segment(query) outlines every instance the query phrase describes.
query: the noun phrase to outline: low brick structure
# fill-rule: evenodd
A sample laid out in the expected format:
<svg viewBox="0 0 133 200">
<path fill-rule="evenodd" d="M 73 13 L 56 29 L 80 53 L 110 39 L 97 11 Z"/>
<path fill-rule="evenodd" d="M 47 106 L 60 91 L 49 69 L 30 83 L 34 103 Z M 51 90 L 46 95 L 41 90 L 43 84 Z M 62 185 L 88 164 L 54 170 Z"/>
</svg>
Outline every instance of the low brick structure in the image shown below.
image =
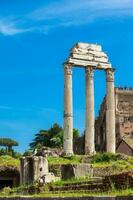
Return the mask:
<svg viewBox="0 0 133 200">
<path fill-rule="evenodd" d="M 110 188 L 115 187 L 117 189 L 132 188 L 133 188 L 133 172 L 127 172 L 125 173 L 118 174 L 114 175 L 106 176 L 105 177 L 103 180 L 103 184 Z"/>
</svg>

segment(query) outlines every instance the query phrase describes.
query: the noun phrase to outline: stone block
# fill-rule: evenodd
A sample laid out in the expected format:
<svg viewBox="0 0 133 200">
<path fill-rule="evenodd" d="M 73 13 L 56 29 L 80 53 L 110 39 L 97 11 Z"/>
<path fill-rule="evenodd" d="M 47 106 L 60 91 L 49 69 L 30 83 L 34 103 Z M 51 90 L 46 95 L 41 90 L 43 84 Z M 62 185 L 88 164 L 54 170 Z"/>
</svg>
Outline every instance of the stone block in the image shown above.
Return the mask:
<svg viewBox="0 0 133 200">
<path fill-rule="evenodd" d="M 42 177 L 43 183 L 48 183 L 53 182 L 61 179 L 59 177 L 55 177 L 53 173 L 48 173 L 46 174 Z"/>
<path fill-rule="evenodd" d="M 48 163 L 47 158 L 40 156 L 31 156 L 29 157 L 24 157 L 20 159 L 20 163 L 21 179 L 21 184 L 30 184 L 34 182 L 38 181 L 38 179 L 49 172 L 48 165 Z"/>
<path fill-rule="evenodd" d="M 77 164 L 71 165 L 73 164 L 63 165 L 61 167 L 61 173 L 62 179 L 68 179 L 72 178 L 76 177 L 74 178 L 87 177 L 92 177 L 93 175 L 93 169 L 91 165 L 86 163 L 82 164 Z"/>
</svg>

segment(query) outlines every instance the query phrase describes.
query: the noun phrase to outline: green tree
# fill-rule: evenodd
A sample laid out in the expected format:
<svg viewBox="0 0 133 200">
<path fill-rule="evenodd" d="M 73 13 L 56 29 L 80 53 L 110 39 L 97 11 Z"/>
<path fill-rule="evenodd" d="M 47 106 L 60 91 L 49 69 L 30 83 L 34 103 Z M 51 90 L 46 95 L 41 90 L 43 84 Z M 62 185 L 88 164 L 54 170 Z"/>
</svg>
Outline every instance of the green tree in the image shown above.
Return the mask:
<svg viewBox="0 0 133 200">
<path fill-rule="evenodd" d="M 38 148 L 40 146 L 49 146 L 50 144 L 50 138 L 49 134 L 47 130 L 40 130 L 39 133 L 35 134 L 35 139 L 34 137 L 33 142 L 30 143 L 30 148 L 33 149 Z"/>
<path fill-rule="evenodd" d="M 51 147 L 52 147 L 55 148 L 53 147 L 62 148 L 63 146 L 63 131 L 60 131 L 57 135 L 51 138 L 50 141 Z"/>
<path fill-rule="evenodd" d="M 39 149 L 44 146 L 49 147 L 55 148 L 59 148 L 63 147 L 63 129 L 60 125 L 59 126 L 56 122 L 51 128 L 47 130 L 42 130 L 38 132 L 40 133 L 35 134 L 35 138 L 34 138 L 33 142 L 30 143 L 30 148 L 33 149 Z M 80 135 L 79 131 L 77 130 L 79 129 L 73 129 L 73 137 L 76 138 L 74 137 L 79 137 Z"/>
<path fill-rule="evenodd" d="M 3 146 L 7 148 L 5 149 L 9 152 L 12 152 L 12 147 L 14 146 L 18 146 L 19 145 L 18 142 L 9 138 L 0 138 L 0 146 Z"/>
<path fill-rule="evenodd" d="M 73 138 L 80 137 L 80 133 L 79 130 L 74 128 L 73 131 Z"/>
</svg>

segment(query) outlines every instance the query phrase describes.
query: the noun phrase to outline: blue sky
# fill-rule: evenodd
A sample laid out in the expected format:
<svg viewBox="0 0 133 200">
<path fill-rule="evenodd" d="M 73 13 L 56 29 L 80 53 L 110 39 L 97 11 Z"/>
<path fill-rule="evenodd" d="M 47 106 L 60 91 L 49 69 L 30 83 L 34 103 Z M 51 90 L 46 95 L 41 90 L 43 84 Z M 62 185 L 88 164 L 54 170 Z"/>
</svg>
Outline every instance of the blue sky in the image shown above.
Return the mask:
<svg viewBox="0 0 133 200">
<path fill-rule="evenodd" d="M 22 152 L 27 148 L 29 143 L 33 138 L 34 134 L 40 130 L 49 128 L 54 122 L 58 122 L 62 126 L 63 122 L 63 68 L 62 64 L 68 56 L 70 48 L 79 41 L 84 42 L 101 44 L 104 50 L 109 56 L 112 65 L 116 68 L 115 81 L 115 86 L 133 86 L 132 76 L 133 72 L 133 0 L 44 0 L 0 0 L 0 137 L 10 137 L 19 141 L 20 145 L 17 149 Z M 83 69 L 73 69 L 73 88 L 74 126 L 82 132 L 84 128 L 85 102 L 85 75 Z M 97 116 L 99 106 L 105 94 L 105 73 L 96 71 L 95 76 L 95 112 Z"/>
</svg>

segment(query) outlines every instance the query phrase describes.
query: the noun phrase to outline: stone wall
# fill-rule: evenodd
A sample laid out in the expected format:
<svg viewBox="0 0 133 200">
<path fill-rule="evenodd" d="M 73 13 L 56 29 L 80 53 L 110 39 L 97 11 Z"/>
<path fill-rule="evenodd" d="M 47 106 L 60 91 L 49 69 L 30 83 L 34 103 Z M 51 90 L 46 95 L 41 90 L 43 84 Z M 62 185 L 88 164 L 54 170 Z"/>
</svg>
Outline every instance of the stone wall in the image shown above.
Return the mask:
<svg viewBox="0 0 133 200">
<path fill-rule="evenodd" d="M 86 163 L 82 163 L 84 164 L 75 164 L 71 165 L 73 164 L 63 165 L 61 167 L 61 171 L 62 179 L 69 179 L 73 178 L 88 177 L 86 176 L 92 177 L 93 175 L 93 169 L 91 165 Z"/>
<path fill-rule="evenodd" d="M 126 172 L 128 173 L 114 174 L 116 175 L 105 176 L 105 178 L 103 180 L 103 184 L 106 185 L 107 188 L 112 188 L 112 186 L 117 189 L 120 189 L 133 188 L 133 173 L 131 172 Z"/>
<path fill-rule="evenodd" d="M 96 177 L 102 177 L 109 176 L 113 174 L 119 174 L 120 172 L 119 168 L 118 170 L 112 167 L 94 167 L 93 170 L 93 176 Z M 125 169 L 122 170 L 121 168 L 121 172 L 124 173 L 129 172 L 128 168 L 127 170 Z"/>
<path fill-rule="evenodd" d="M 115 104 L 116 122 L 116 145 L 117 147 L 122 138 L 123 137 L 131 135 L 133 136 L 133 89 L 131 88 L 115 88 Z M 104 151 L 106 150 L 106 120 L 105 122 L 106 114 L 106 98 L 104 98 L 99 111 L 99 115 L 96 120 L 95 125 L 95 139 L 96 143 L 99 147 L 99 149 L 97 150 Z M 126 153 L 125 151 L 124 153 Z"/>
</svg>

